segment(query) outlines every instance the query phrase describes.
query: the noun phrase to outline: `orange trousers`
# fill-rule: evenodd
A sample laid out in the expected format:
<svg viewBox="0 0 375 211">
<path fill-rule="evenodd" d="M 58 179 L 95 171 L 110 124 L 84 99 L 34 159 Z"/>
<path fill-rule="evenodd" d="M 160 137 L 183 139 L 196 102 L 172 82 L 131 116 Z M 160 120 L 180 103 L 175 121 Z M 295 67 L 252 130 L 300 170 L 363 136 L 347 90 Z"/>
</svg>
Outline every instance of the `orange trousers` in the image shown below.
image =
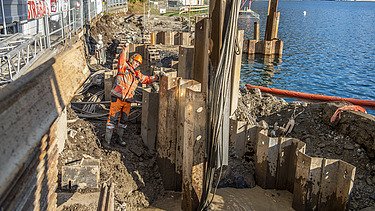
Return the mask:
<svg viewBox="0 0 375 211">
<path fill-rule="evenodd" d="M 130 112 L 131 108 L 131 103 L 124 101 L 116 97 L 111 96 L 111 102 L 110 107 L 109 114 L 107 122 L 107 128 L 111 129 L 115 128 L 117 123 L 119 127 L 125 128 L 126 127 L 126 123 L 128 120 L 128 116 Z M 118 123 L 118 122 L 119 120 L 119 124 Z"/>
</svg>

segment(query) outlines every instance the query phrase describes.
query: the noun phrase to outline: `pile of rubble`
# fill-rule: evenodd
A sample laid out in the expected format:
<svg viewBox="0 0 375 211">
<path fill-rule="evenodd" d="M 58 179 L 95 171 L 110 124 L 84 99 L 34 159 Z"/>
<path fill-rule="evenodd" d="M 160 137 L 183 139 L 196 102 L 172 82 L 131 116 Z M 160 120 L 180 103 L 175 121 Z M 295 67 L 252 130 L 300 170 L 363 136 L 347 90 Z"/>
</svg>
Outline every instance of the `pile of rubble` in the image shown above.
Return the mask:
<svg viewBox="0 0 375 211">
<path fill-rule="evenodd" d="M 116 184 L 115 193 L 115 207 L 130 210 L 137 210 L 148 206 L 159 196 L 163 194 L 163 187 L 161 179 L 155 159 L 155 152 L 148 150 L 143 144 L 140 134 L 140 130 L 139 123 L 129 124 L 126 132 L 127 142 L 127 146 L 121 146 L 116 143 L 108 147 L 103 147 L 101 143 L 104 139 L 105 127 L 106 121 L 85 120 L 77 117 L 74 111 L 70 109 L 68 111 L 68 140 L 66 140 L 65 147 L 59 158 L 59 173 L 61 174 L 62 166 L 77 160 L 84 158 L 91 158 L 100 160 L 100 180 L 98 184 L 106 182 L 112 182 Z M 76 206 L 85 206 L 81 204 L 74 204 L 67 207 L 60 204 L 66 210 L 72 209 Z M 58 191 L 60 195 L 67 191 L 61 187 Z M 94 210 L 97 203 L 91 207 L 86 207 L 87 210 Z"/>
<path fill-rule="evenodd" d="M 127 15 L 124 13 L 111 13 L 102 16 L 93 26 L 92 24 L 90 31 L 93 38 L 97 40 L 100 33 L 103 37 L 103 41 L 106 47 L 111 44 L 115 40 L 125 40 L 129 43 L 133 43 L 135 44 L 142 43 L 145 38 L 145 35 L 147 35 L 151 32 L 160 31 L 173 31 L 178 32 L 183 30 L 183 26 L 187 24 L 186 19 L 178 17 L 174 18 L 161 16 L 151 15 L 149 19 L 147 16 L 130 14 L 132 15 Z"/>
</svg>

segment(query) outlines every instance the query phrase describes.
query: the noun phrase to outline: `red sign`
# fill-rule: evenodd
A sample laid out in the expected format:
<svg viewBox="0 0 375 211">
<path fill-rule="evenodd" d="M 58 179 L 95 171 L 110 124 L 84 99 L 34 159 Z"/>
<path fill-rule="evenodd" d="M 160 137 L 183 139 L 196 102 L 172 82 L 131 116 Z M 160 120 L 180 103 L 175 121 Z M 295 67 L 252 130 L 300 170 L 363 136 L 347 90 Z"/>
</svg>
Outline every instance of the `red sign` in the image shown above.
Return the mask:
<svg viewBox="0 0 375 211">
<path fill-rule="evenodd" d="M 28 18 L 29 20 L 32 19 L 40 18 L 49 13 L 49 7 L 45 0 L 28 0 Z"/>
</svg>

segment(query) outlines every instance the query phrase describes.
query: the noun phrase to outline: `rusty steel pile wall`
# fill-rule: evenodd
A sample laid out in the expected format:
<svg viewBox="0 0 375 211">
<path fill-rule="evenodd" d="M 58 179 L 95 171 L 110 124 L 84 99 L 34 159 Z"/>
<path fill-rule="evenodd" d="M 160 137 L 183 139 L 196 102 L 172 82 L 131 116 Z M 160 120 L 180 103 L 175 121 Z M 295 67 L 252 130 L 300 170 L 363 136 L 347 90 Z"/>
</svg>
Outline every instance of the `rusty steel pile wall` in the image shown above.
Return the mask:
<svg viewBox="0 0 375 211">
<path fill-rule="evenodd" d="M 306 144 L 297 139 L 282 137 L 267 137 L 267 131 L 256 126 L 250 126 L 245 123 L 231 120 L 231 142 L 234 144 L 239 156 L 243 155 L 247 147 L 254 147 L 256 156 L 255 172 L 256 170 L 256 184 L 265 189 L 272 189 L 287 190 L 293 193 L 293 208 L 297 210 L 345 210 L 353 184 L 355 175 L 355 167 L 352 165 L 341 160 L 312 157 L 305 154 Z"/>
<path fill-rule="evenodd" d="M 69 49 L 46 62 L 0 90 L 0 132 L 2 136 L 0 140 L 1 151 L 0 156 L 0 209 L 9 210 L 23 209 L 27 210 L 36 209 L 55 208 L 56 199 L 55 190 L 57 186 L 57 163 L 59 147 L 64 147 L 60 142 L 64 140 L 64 132 L 60 131 L 66 129 L 66 114 L 62 114 L 64 109 L 70 102 L 76 91 L 83 83 L 89 75 L 82 43 L 80 42 L 75 44 Z"/>
<path fill-rule="evenodd" d="M 162 77 L 160 84 L 160 88 L 158 93 L 154 93 L 147 89 L 143 93 L 142 116 L 142 137 L 145 144 L 151 149 L 155 149 L 157 153 L 157 161 L 165 189 L 170 190 L 183 192 L 183 206 L 185 210 L 195 210 L 202 192 L 203 180 L 203 161 L 205 152 L 206 132 L 206 97 L 205 93 L 201 92 L 201 84 L 196 81 L 177 77 L 177 72 L 171 72 L 166 76 Z"/>
</svg>

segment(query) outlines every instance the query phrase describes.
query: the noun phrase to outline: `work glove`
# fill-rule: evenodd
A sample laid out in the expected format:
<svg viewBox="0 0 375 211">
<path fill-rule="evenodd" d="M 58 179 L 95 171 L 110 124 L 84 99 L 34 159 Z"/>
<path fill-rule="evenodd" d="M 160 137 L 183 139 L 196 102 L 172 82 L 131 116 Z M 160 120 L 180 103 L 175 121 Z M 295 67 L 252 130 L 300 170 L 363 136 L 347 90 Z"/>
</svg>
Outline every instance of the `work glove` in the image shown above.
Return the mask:
<svg viewBox="0 0 375 211">
<path fill-rule="evenodd" d="M 160 71 L 157 76 L 158 76 L 158 80 L 160 80 L 163 76 L 167 76 L 167 74 L 162 70 L 160 70 Z"/>
<path fill-rule="evenodd" d="M 161 70 L 162 71 L 156 72 L 155 76 L 154 74 L 155 79 L 154 82 L 156 82 L 160 81 L 162 76 L 167 76 L 165 72 Z"/>
</svg>

